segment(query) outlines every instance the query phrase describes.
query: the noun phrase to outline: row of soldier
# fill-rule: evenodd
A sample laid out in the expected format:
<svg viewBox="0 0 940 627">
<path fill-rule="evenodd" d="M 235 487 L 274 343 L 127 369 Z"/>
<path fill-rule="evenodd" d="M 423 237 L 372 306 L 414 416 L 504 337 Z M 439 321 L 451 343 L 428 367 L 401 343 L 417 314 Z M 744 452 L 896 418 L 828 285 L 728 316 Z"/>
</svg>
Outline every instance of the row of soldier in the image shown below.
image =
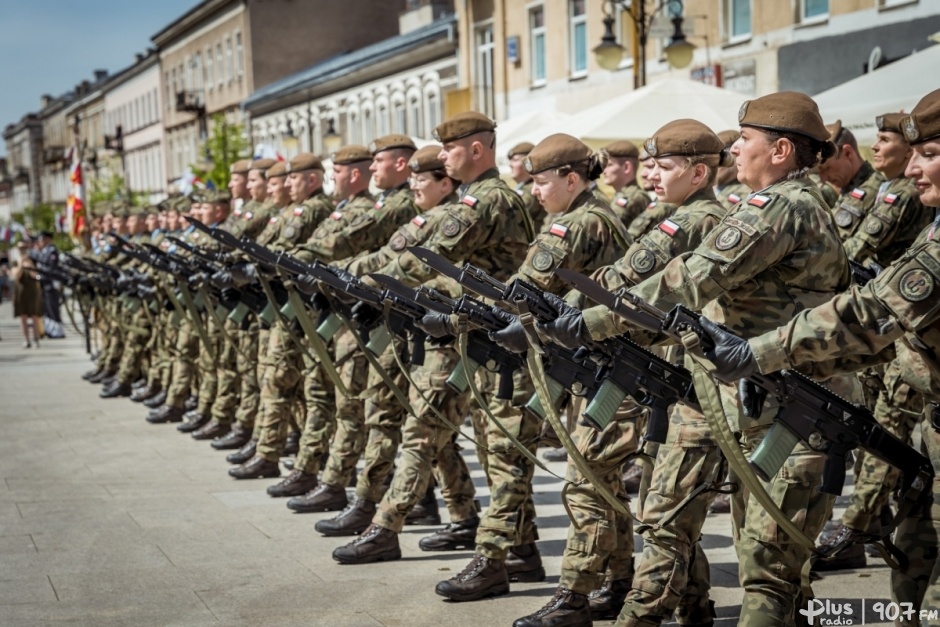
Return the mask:
<svg viewBox="0 0 940 627">
<path fill-rule="evenodd" d="M 747 338 L 769 333 L 849 287 L 850 260 L 878 270 L 911 258 L 911 244 L 934 247 L 931 212 L 917 199 L 930 185 L 909 178 L 923 146 L 937 122 L 936 91 L 908 116 L 880 115 L 873 166 L 863 161 L 852 133 L 837 123 L 825 127 L 811 98 L 784 92 L 747 102 L 740 112 L 741 131 L 716 134 L 695 120 L 678 120 L 657 131 L 640 150 L 629 142 L 615 142 L 599 153 L 566 134 L 514 148 L 509 154 L 515 194 L 496 171 L 495 123 L 476 113 L 459 114 L 435 129 L 440 144 L 417 150 L 410 138 L 390 134 L 367 147 L 348 145 L 332 155 L 333 199 L 323 193 L 324 169 L 317 157 L 302 153 L 289 162 L 245 161 L 233 165 L 230 191 L 175 198 L 150 211 L 106 213 L 89 256 L 121 268 L 121 279 L 164 305 L 135 307 L 126 299 L 96 299 L 97 325 L 107 342 L 87 380 L 104 383 L 102 397 L 129 396 L 150 406 L 149 423 L 171 423 L 229 453 L 234 478 L 279 477 L 281 456 L 297 447 L 289 475 L 267 491 L 299 512 L 340 512 L 314 525 L 325 536 L 355 536 L 332 554 L 343 565 L 401 558 L 398 534 L 407 522 L 438 522 L 435 483 L 449 512 L 449 524 L 419 543 L 424 551 L 474 549 L 474 558 L 460 574 L 436 585 L 438 595 L 468 602 L 509 592 L 510 582 L 543 580 L 532 487 L 535 448 L 548 431 L 537 415 L 523 408 L 535 391 L 525 368 L 514 371 L 512 394 L 500 393 L 496 375 L 483 368 L 475 373 L 483 403 L 446 382 L 461 360 L 452 339 L 463 331 L 456 317 L 430 313 L 419 322 L 422 331 L 441 340 L 427 343 L 422 365 L 408 365 L 408 345 L 398 338 L 374 358 L 350 325 L 340 328 L 325 348 L 282 313 L 267 323 L 254 313 L 238 320 L 217 315 L 207 285 L 223 292 L 260 286 L 279 303 L 260 265 L 237 255 L 210 277 L 173 277 L 124 254 L 110 232 L 182 257 L 189 246 L 219 252 L 219 242 L 184 223 L 187 216 L 306 262 L 329 263 L 371 284 L 374 273 L 459 298 L 464 290 L 417 259 L 408 248 L 422 245 L 458 265 L 468 262 L 504 282 L 515 276 L 565 300 L 566 314 L 537 330 L 540 340 L 574 348 L 628 332 L 636 343 L 659 341 L 576 292 L 569 292 L 554 270 L 562 268 L 590 274 L 611 290 L 624 287 L 658 308 L 684 303 Z M 571 395 L 566 415 L 577 448 L 604 485 L 592 484 L 569 462 L 565 500 L 572 519 L 557 592 L 545 606 L 514 625 L 591 625 L 591 620 L 619 616 L 618 625 L 654 625 L 673 616 L 684 626 L 713 623 L 707 559 L 699 544 L 704 516 L 714 497 L 729 493 L 744 596 L 741 624 L 790 625 L 802 608 L 808 550 L 794 544 L 731 477 L 707 420 L 694 409 L 677 403 L 664 445 L 641 441 L 646 410 L 628 398 L 611 424 L 599 431 L 579 419 L 586 399 Z M 931 393 L 899 353 L 886 369 L 871 368 L 858 378 L 837 367 L 810 373 L 849 399 L 868 404 L 882 424 L 909 441 Z M 891 467 L 868 455 L 857 462 L 856 488 L 845 516 L 822 534 L 820 554 L 879 532 L 897 475 Z M 801 445 L 766 487 L 786 515 L 812 537 L 823 528 L 834 501 L 816 490 L 825 455 Z M 604 501 L 602 489 L 630 504 L 622 479 L 625 464 L 644 459 L 644 485 L 635 507 L 644 540 L 642 556 L 634 566 L 633 517 Z M 723 392 L 744 449 L 753 450 L 773 420 L 777 406 L 769 398 L 756 418 L 743 418 L 736 388 L 725 385 Z M 456 437 L 467 416 L 492 498 L 482 513 Z M 915 559 L 892 593 L 919 606 L 930 577 L 930 547 L 906 548 Z M 332 307 L 314 276 L 297 276 L 281 282 L 323 321 Z M 525 351 L 532 339 L 518 319 L 502 312 L 507 326 L 490 339 L 513 353 Z M 817 570 L 864 564 L 863 544 L 852 544 Z M 713 354 L 719 367 L 745 351 L 731 336 L 717 341 L 738 351 Z M 654 349 L 675 364 L 687 359 L 676 346 Z M 617 193 L 611 202 L 593 184 L 599 176 Z M 788 361 L 768 347 L 778 368 Z M 355 481 L 355 498 L 348 500 L 345 486 Z M 927 284 L 940 278 L 928 264 Z M 817 169 L 824 186 L 806 176 Z M 902 299 L 916 301 L 901 282 Z M 370 180 L 382 193 L 372 198 Z"/>
</svg>

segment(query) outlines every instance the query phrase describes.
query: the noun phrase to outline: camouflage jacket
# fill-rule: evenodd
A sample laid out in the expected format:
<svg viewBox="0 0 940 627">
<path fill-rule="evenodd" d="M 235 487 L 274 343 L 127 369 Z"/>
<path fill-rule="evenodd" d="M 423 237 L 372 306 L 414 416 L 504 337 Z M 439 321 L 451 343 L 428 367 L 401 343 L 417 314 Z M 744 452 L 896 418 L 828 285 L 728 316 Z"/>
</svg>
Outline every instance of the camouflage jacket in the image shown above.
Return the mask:
<svg viewBox="0 0 940 627">
<path fill-rule="evenodd" d="M 351 238 L 349 234 L 359 231 L 354 225 L 370 223 L 369 214 L 375 210 L 375 200 L 367 190 L 349 199 L 343 200 L 336 207 L 315 229 L 311 238 L 298 248 L 296 256 L 305 261 L 319 260 L 329 262 L 344 258 L 358 251 L 355 246 L 368 246 L 371 242 L 370 237 Z"/>
<path fill-rule="evenodd" d="M 751 190 L 744 184 L 735 180 L 720 187 L 716 187 L 715 192 L 716 197 L 721 204 L 727 209 L 731 209 L 749 195 Z"/>
<path fill-rule="evenodd" d="M 833 215 L 840 239 L 844 242 L 848 240 L 857 232 L 875 203 L 880 185 L 886 179 L 867 162 L 864 162 L 860 169 L 853 178 L 842 190 L 833 208 Z"/>
<path fill-rule="evenodd" d="M 269 202 L 261 203 L 254 200 L 248 200 L 238 210 L 233 212 L 227 221 L 228 226 L 227 230 L 237 237 L 245 236 L 254 239 L 263 231 L 274 211 L 273 204 Z"/>
<path fill-rule="evenodd" d="M 318 225 L 326 219 L 333 210 L 333 206 L 329 197 L 320 189 L 301 203 L 290 205 L 269 218 L 268 225 L 257 239 L 258 243 L 277 251 L 291 251 L 309 239 Z"/>
<path fill-rule="evenodd" d="M 547 214 L 539 201 L 532 193 L 533 180 L 531 180 L 519 184 L 515 187 L 515 191 L 522 199 L 531 219 L 533 225 L 536 231 L 540 231 L 545 226 Z"/>
<path fill-rule="evenodd" d="M 637 217 L 646 209 L 649 204 L 649 197 L 634 181 L 616 192 L 610 206 L 614 213 L 618 216 L 625 228 L 628 228 Z"/>
<path fill-rule="evenodd" d="M 653 201 L 648 203 L 646 207 L 629 225 L 627 229 L 630 236 L 636 240 L 653 229 L 665 219 L 671 216 L 676 209 L 676 205 L 657 201 Z"/>
<path fill-rule="evenodd" d="M 910 249 L 864 287 L 856 287 L 810 310 L 803 311 L 787 324 L 750 340 L 760 371 L 767 372 L 809 364 L 815 376 L 825 377 L 835 373 L 852 371 L 896 358 L 906 382 L 934 403 L 940 400 L 940 300 L 935 292 L 940 280 L 940 211 L 933 224 L 924 229 Z"/>
<path fill-rule="evenodd" d="M 914 242 L 918 235 L 932 220 L 932 211 L 923 207 L 912 181 L 908 178 L 901 177 L 888 181 L 884 181 L 879 187 L 873 204 L 860 228 L 849 238 L 843 242 L 849 259 L 865 264 L 872 261 L 883 267 L 889 265 L 898 257 Z"/>
</svg>

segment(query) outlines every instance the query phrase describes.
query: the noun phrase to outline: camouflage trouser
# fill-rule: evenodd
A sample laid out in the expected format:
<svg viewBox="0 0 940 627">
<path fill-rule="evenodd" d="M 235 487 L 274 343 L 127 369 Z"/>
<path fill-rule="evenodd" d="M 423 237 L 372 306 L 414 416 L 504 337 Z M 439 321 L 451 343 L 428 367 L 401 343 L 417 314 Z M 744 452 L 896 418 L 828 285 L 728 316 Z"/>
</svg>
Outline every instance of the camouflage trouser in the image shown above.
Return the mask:
<svg viewBox="0 0 940 627">
<path fill-rule="evenodd" d="M 887 503 L 900 475 L 896 468 L 870 455 L 857 451 L 855 487 L 848 506 L 842 517 L 842 522 L 845 526 L 861 531 L 867 530 L 873 518 L 877 519 L 881 510 Z M 878 396 L 874 411 L 875 419 L 891 433 L 903 441 L 910 443 L 914 427 L 923 414 L 924 406 L 923 397 L 909 386 L 903 379 L 897 362 L 893 361 L 888 367 L 884 376 L 885 391 Z"/>
<path fill-rule="evenodd" d="M 122 328 L 129 322 L 119 302 L 115 299 L 111 299 L 105 306 L 109 312 L 111 321 L 108 325 L 106 338 L 108 338 L 107 345 L 99 359 L 99 364 L 109 372 L 117 372 L 124 349 L 124 335 L 126 331 Z"/>
<path fill-rule="evenodd" d="M 139 309 L 130 316 L 129 324 L 126 330 L 126 340 L 123 353 L 118 367 L 118 382 L 128 385 L 139 377 L 146 347 L 152 332 L 150 321 L 143 309 L 148 303 L 142 303 Z"/>
<path fill-rule="evenodd" d="M 167 352 L 166 345 L 167 339 L 170 329 L 167 323 L 168 319 L 165 311 L 160 310 L 153 314 L 154 328 L 152 329 L 153 337 L 153 342 L 149 352 L 149 356 L 148 367 L 146 372 L 147 384 L 150 387 L 160 387 L 162 383 L 164 367 Z"/>
<path fill-rule="evenodd" d="M 179 324 L 173 324 L 173 314 L 170 314 L 165 317 L 166 322 L 165 331 L 162 338 L 163 343 L 161 353 L 159 357 L 159 377 L 161 390 L 168 391 L 172 383 L 173 368 L 173 364 L 176 358 L 177 344 L 180 331 Z"/>
<path fill-rule="evenodd" d="M 183 319 L 180 324 L 174 352 L 175 356 L 172 366 L 171 383 L 168 388 L 166 404 L 176 408 L 181 408 L 189 395 L 196 373 L 196 358 L 199 352 L 199 338 L 188 319 Z"/>
<path fill-rule="evenodd" d="M 480 521 L 476 537 L 476 553 L 491 559 L 504 560 L 511 547 L 532 543 L 536 540 L 534 503 L 532 497 L 532 479 L 535 465 L 522 454 L 500 428 L 488 420 L 485 429 L 485 441 L 489 450 L 487 472 L 491 495 L 489 505 Z M 478 379 L 483 378 L 488 385 L 480 388 L 488 397 L 490 411 L 503 427 L 531 452 L 535 452 L 542 422 L 532 413 L 522 408 L 535 391 L 527 371 L 519 370 L 513 376 L 514 387 L 513 400 L 505 401 L 495 398 L 496 378 L 489 373 L 482 375 L 478 370 Z"/>
<path fill-rule="evenodd" d="M 298 384 L 301 380 L 303 363 L 300 351 L 287 331 L 278 324 L 272 327 L 269 334 L 268 351 L 262 364 L 261 395 L 262 410 L 256 422 L 257 437 L 256 454 L 269 461 L 278 461 L 286 443 L 287 434 L 292 420 L 291 416 L 295 403 Z"/>
<path fill-rule="evenodd" d="M 476 403 L 470 403 L 470 418 L 476 442 L 480 444 L 486 444 L 486 427 L 488 420 L 483 409 L 479 407 Z M 491 487 L 488 469 L 489 459 L 489 455 L 487 449 L 483 446 L 475 445 L 476 454 L 482 470 L 485 474 L 488 487 Z"/>
<path fill-rule="evenodd" d="M 259 338 L 261 333 L 254 314 L 249 314 L 251 321 L 246 329 L 237 331 L 237 341 L 242 353 L 238 355 L 236 370 L 239 386 L 240 397 L 238 406 L 235 413 L 235 421 L 248 431 L 253 429 L 260 402 L 260 392 L 258 371 L 261 352 Z M 264 332 L 264 340 L 267 341 L 267 332 Z"/>
<path fill-rule="evenodd" d="M 407 412 L 375 369 L 369 367 L 365 408 L 366 418 L 365 423 L 368 430 L 364 453 L 364 468 L 357 481 L 356 490 L 357 497 L 376 503 L 381 500 L 386 490 L 385 482 L 394 469 L 394 462 L 402 437 L 401 431 Z M 404 354 L 405 344 L 397 337 L 377 360 L 394 383 L 406 396 L 409 392 L 407 380 L 395 361 L 393 350 L 397 351 L 400 356 Z"/>
<path fill-rule="evenodd" d="M 210 413 L 212 418 L 222 424 L 230 424 L 234 422 L 236 411 L 238 407 L 240 390 L 240 379 L 238 375 L 238 364 L 245 359 L 236 347 L 238 340 L 238 324 L 225 318 L 224 323 L 224 332 L 227 337 L 220 334 L 218 361 L 216 372 L 217 386 L 214 400 L 211 406 Z"/>
<path fill-rule="evenodd" d="M 690 501 L 675 515 L 675 509 L 697 489 L 706 484 L 722 482 L 726 469 L 721 454 L 708 423 L 702 414 L 684 405 L 677 405 L 672 413 L 666 442 L 660 445 L 653 469 L 649 489 L 642 507 L 642 526 L 639 530 L 644 539 L 642 557 L 637 565 L 632 586 L 618 620 L 617 625 L 658 625 L 674 613 L 680 624 L 705 623 L 714 618 L 709 602 L 710 577 L 708 563 L 699 542 L 709 503 L 715 495 L 713 491 L 703 491 Z"/>
<path fill-rule="evenodd" d="M 304 395 L 306 415 L 294 468 L 312 475 L 318 474 L 321 469 L 323 455 L 329 451 L 331 439 L 336 429 L 336 392 L 333 384 L 322 368 L 305 356 L 305 371 L 302 386 Z"/>
<path fill-rule="evenodd" d="M 598 588 L 605 576 L 613 582 L 633 577 L 633 522 L 630 516 L 618 513 L 601 497 L 592 483 L 586 481 L 569 456 L 565 478 L 570 482 L 565 493 L 571 522 L 562 559 L 560 585 L 585 595 Z M 572 436 L 578 448 L 598 478 L 629 509 L 629 498 L 624 490 L 621 477 L 624 461 L 637 450 L 636 419 L 619 419 L 611 422 L 602 432 L 577 421 Z M 571 404 L 569 415 L 580 416 L 584 404 L 581 398 Z"/>
<path fill-rule="evenodd" d="M 343 396 L 337 389 L 335 397 L 335 433 L 329 447 L 329 454 L 321 479 L 323 483 L 336 487 L 345 487 L 348 483 L 365 446 L 366 436 L 364 403 L 361 397 L 366 388 L 369 375 L 369 366 L 365 356 L 358 348 L 350 331 L 344 328 L 335 337 L 334 342 L 337 368 L 340 377 L 347 389 L 349 396 Z"/>
<path fill-rule="evenodd" d="M 474 500 L 475 490 L 468 469 L 455 442 L 456 433 L 436 417 L 429 406 L 433 406 L 453 424 L 459 427 L 467 411 L 467 395 L 457 393 L 446 385 L 447 378 L 459 360 L 453 348 L 427 348 L 424 365 L 412 369 L 412 377 L 415 384 L 409 391 L 409 400 L 416 414 L 407 416 L 402 431 L 402 456 L 390 487 L 378 507 L 372 522 L 399 533 L 409 512 L 425 493 L 433 470 L 438 481 L 451 521 L 464 521 L 477 515 Z"/>
<path fill-rule="evenodd" d="M 261 430 L 261 420 L 258 418 L 264 414 L 264 400 L 261 391 L 261 382 L 263 378 L 270 340 L 270 329 L 259 328 L 258 341 L 258 356 L 256 370 L 256 377 L 258 384 L 258 400 L 256 413 L 251 417 L 252 433 L 252 440 L 257 442 L 259 438 Z"/>
<path fill-rule="evenodd" d="M 915 609 L 940 611 L 940 561 L 937 556 L 940 545 L 940 435 L 931 425 L 929 416 L 921 421 L 922 448 L 931 460 L 934 470 L 938 473 L 933 482 L 932 497 L 922 509 L 901 522 L 895 533 L 894 542 L 909 560 L 908 568 L 904 571 L 891 569 L 892 600 L 901 603 L 911 603 Z M 905 626 L 916 625 L 916 621 L 900 623 Z"/>
<path fill-rule="evenodd" d="M 216 397 L 219 379 L 220 359 L 223 351 L 226 347 L 221 334 L 221 330 L 218 324 L 212 316 L 206 315 L 203 320 L 205 330 L 212 347 L 211 351 L 205 346 L 200 346 L 199 355 L 197 365 L 201 376 L 197 393 L 198 403 L 196 411 L 203 416 L 211 415 L 211 411 Z"/>
</svg>

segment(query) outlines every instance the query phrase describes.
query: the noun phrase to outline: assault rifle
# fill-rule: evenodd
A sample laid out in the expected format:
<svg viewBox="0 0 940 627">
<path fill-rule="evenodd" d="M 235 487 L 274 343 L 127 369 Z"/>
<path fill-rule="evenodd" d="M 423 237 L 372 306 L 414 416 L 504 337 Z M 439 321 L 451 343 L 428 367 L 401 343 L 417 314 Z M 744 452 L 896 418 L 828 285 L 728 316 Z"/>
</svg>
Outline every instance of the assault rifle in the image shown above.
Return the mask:
<svg viewBox="0 0 940 627">
<path fill-rule="evenodd" d="M 851 259 L 849 262 L 853 281 L 859 286 L 864 286 L 870 281 L 877 277 L 883 269 L 881 266 L 873 262 L 869 262 L 867 266 Z"/>
<path fill-rule="evenodd" d="M 799 441 L 810 443 L 814 441 L 813 435 L 817 433 L 825 444 L 812 446 L 827 455 L 820 491 L 829 494 L 841 495 L 845 479 L 846 454 L 857 447 L 899 469 L 902 474 L 901 495 L 918 494 L 932 484 L 933 471 L 931 461 L 894 436 L 878 423 L 868 409 L 852 404 L 821 385 L 794 371 L 784 370 L 770 375 L 757 374 L 747 377 L 750 381 L 778 399 L 782 406 L 770 430 L 750 457 L 749 464 L 763 481 L 769 481 L 780 469 Z M 701 315 L 679 305 L 667 313 L 651 306 L 626 290 L 613 294 L 591 279 L 572 271 L 561 269 L 555 272 L 561 278 L 593 300 L 607 306 L 616 314 L 647 330 L 658 331 L 677 339 L 689 329 L 706 343 L 709 337 L 700 326 Z M 651 317 L 661 320 L 657 328 L 643 327 Z M 608 392 L 602 388 L 596 395 L 600 398 Z M 624 299 L 632 304 L 633 308 L 626 305 Z"/>
</svg>

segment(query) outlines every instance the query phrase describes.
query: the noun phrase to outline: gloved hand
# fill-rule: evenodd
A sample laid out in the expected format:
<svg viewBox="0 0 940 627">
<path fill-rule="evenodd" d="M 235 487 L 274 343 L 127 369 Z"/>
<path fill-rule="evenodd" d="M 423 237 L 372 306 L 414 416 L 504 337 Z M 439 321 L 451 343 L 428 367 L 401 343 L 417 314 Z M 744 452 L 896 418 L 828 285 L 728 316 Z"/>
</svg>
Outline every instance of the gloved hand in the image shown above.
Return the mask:
<svg viewBox="0 0 940 627">
<path fill-rule="evenodd" d="M 374 326 L 377 321 L 382 317 L 382 312 L 376 308 L 364 302 L 360 301 L 353 306 L 352 311 L 352 319 L 361 326 L 370 328 Z"/>
<path fill-rule="evenodd" d="M 570 305 L 562 298 L 550 292 L 544 292 L 544 298 L 547 303 L 551 305 L 558 313 L 560 315 L 574 311 L 579 311 L 578 309 Z"/>
<path fill-rule="evenodd" d="M 608 356 L 602 352 L 598 351 L 593 351 L 587 347 L 581 345 L 572 356 L 573 360 L 578 363 L 583 363 L 586 361 L 590 361 L 597 366 L 600 367 L 606 366 L 610 360 Z"/>
<path fill-rule="evenodd" d="M 450 315 L 439 313 L 428 313 L 420 319 L 415 321 L 414 325 L 432 337 L 443 337 L 456 335 L 456 330 L 452 324 Z"/>
<path fill-rule="evenodd" d="M 523 327 L 519 317 L 493 306 L 492 310 L 493 314 L 502 321 L 507 323 L 506 327 L 498 331 L 489 331 L 489 338 L 499 346 L 513 353 L 525 353 L 529 347 L 529 343 Z"/>
<path fill-rule="evenodd" d="M 747 341 L 724 329 L 706 318 L 701 317 L 701 326 L 714 346 L 705 349 L 704 354 L 716 367 L 715 376 L 723 381 L 732 382 L 746 377 L 754 373 L 758 370 L 753 354 Z"/>
<path fill-rule="evenodd" d="M 258 276 L 256 267 L 250 263 L 245 262 L 233 265 L 230 269 L 231 275 L 236 287 L 240 287 L 255 282 Z"/>
<path fill-rule="evenodd" d="M 330 266 L 330 270 L 343 281 L 356 283 L 358 281 L 358 277 L 351 273 L 343 269 L 339 268 L 335 266 Z"/>
<path fill-rule="evenodd" d="M 759 386 L 747 379 L 740 379 L 738 382 L 738 391 L 744 415 L 749 418 L 755 419 L 759 418 L 762 412 L 763 406 L 768 393 L 765 389 Z"/>
<path fill-rule="evenodd" d="M 322 315 L 328 314 L 331 309 L 330 301 L 329 298 L 319 291 L 313 293 L 308 301 L 313 309 L 317 312 Z"/>
<path fill-rule="evenodd" d="M 211 276 L 210 280 L 213 285 L 222 290 L 229 289 L 234 289 L 236 286 L 234 279 L 230 271 L 226 269 L 224 269 L 217 272 Z"/>
<path fill-rule="evenodd" d="M 209 277 L 203 272 L 198 272 L 191 275 L 187 278 L 188 285 L 194 289 L 198 289 L 201 284 Z"/>
<path fill-rule="evenodd" d="M 570 309 L 550 323 L 542 323 L 537 326 L 539 333 L 549 338 L 552 342 L 573 350 L 592 342 L 584 323 L 582 312 L 574 308 Z"/>
<path fill-rule="evenodd" d="M 306 274 L 302 275 L 299 275 L 293 278 L 293 284 L 299 291 L 309 296 L 313 296 L 320 293 L 317 281 L 312 275 Z"/>
<path fill-rule="evenodd" d="M 138 297 L 144 299 L 148 299 L 153 297 L 156 293 L 156 288 L 151 285 L 140 285 L 137 289 Z"/>
</svg>

